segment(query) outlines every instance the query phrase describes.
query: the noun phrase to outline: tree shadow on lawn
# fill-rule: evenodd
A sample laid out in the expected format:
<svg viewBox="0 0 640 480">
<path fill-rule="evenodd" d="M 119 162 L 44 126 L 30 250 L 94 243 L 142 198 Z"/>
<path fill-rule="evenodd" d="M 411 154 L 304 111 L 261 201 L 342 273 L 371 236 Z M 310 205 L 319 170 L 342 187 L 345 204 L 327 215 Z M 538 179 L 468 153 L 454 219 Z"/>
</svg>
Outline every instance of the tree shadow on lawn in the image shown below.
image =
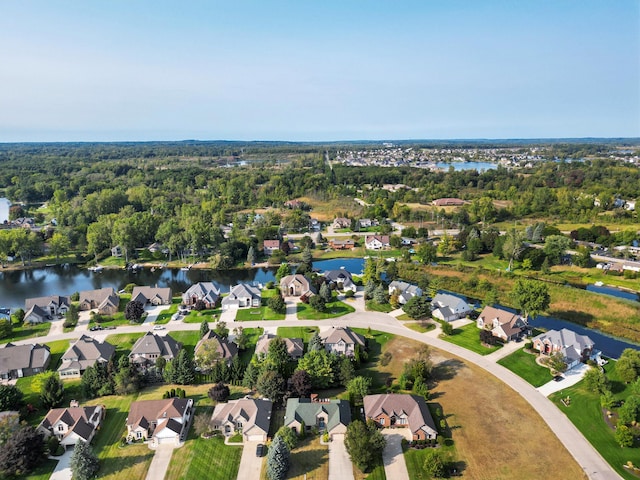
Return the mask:
<svg viewBox="0 0 640 480">
<path fill-rule="evenodd" d="M 464 363 L 462 361 L 455 359 L 450 359 L 443 361 L 434 366 L 432 374 L 434 381 L 443 380 L 449 380 L 453 379 L 460 370 L 465 367 Z"/>
</svg>

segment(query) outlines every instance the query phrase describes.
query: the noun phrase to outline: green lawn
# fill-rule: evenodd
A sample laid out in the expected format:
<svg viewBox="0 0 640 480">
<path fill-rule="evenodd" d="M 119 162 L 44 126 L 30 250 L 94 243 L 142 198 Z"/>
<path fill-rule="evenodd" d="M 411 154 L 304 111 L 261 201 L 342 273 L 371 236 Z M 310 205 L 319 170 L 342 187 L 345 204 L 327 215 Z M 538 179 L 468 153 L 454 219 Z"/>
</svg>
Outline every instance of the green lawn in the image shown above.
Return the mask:
<svg viewBox="0 0 640 480">
<path fill-rule="evenodd" d="M 0 344 L 37 337 L 46 336 L 51 328 L 51 322 L 42 322 L 44 323 L 34 325 L 26 324 L 18 326 L 13 326 L 12 336 L 0 340 Z"/>
<path fill-rule="evenodd" d="M 116 334 L 108 335 L 105 340 L 116 347 L 116 356 L 124 353 L 128 354 L 137 340 L 145 334 L 140 332 L 138 333 Z"/>
<path fill-rule="evenodd" d="M 177 313 L 179 305 L 181 304 L 182 300 L 180 297 L 174 297 L 172 300 L 172 304 L 169 308 L 165 310 L 160 313 L 155 321 L 155 324 L 165 324 L 170 321 L 173 314 Z"/>
<path fill-rule="evenodd" d="M 209 322 L 210 321 L 217 321 L 221 311 L 220 307 L 215 309 L 198 311 L 192 309 L 189 314 L 184 317 L 182 321 L 186 323 L 201 323 L 203 319 L 207 318 Z"/>
<path fill-rule="evenodd" d="M 61 362 L 61 358 L 68 349 L 70 344 L 70 340 L 61 340 L 57 341 L 49 342 L 45 345 L 49 345 L 51 356 L 51 360 L 48 369 L 54 371 L 59 367 Z"/>
<path fill-rule="evenodd" d="M 436 328 L 435 324 L 431 322 L 420 321 L 418 322 L 408 322 L 404 323 L 404 326 L 410 329 L 418 332 L 423 333 L 427 332 Z"/>
<path fill-rule="evenodd" d="M 553 394 L 549 397 L 557 406 L 574 424 L 586 438 L 615 470 L 619 474 L 624 478 L 630 480 L 639 478 L 624 470 L 621 466 L 630 460 L 637 466 L 640 462 L 640 451 L 637 447 L 633 448 L 621 448 L 615 440 L 614 431 L 604 421 L 598 395 L 588 391 L 584 388 L 582 381 L 575 385 Z M 605 368 L 612 383 L 612 390 L 616 399 L 626 398 L 632 388 L 619 381 L 615 373 L 614 367 L 609 363 Z M 568 396 L 572 399 L 568 407 L 564 406 L 559 400 Z"/>
<path fill-rule="evenodd" d="M 352 328 L 353 331 L 362 335 L 367 339 L 368 348 L 367 353 L 367 361 L 362 363 L 356 374 L 360 375 L 367 376 L 372 378 L 372 393 L 383 393 L 381 389 L 384 389 L 385 381 L 389 374 L 380 371 L 379 366 L 379 359 L 385 344 L 395 337 L 395 335 L 388 333 L 374 330 L 369 333 L 368 329 Z"/>
<path fill-rule="evenodd" d="M 368 300 L 367 302 L 366 300 L 366 309 L 370 311 L 375 311 L 379 312 L 388 313 L 394 310 L 394 308 L 389 303 L 381 304 L 376 302 L 372 300 Z"/>
<path fill-rule="evenodd" d="M 278 327 L 276 334 L 284 338 L 302 338 L 304 343 L 308 343 L 315 333 L 319 331 L 318 327 Z"/>
<path fill-rule="evenodd" d="M 524 349 L 519 349 L 513 353 L 499 360 L 497 363 L 505 367 L 528 382 L 536 388 L 550 381 L 552 377 L 549 369 L 541 366 L 536 363 L 536 355 L 525 352 Z"/>
<path fill-rule="evenodd" d="M 230 446 L 224 445 L 223 437 L 219 436 L 208 439 L 204 439 L 196 436 L 192 429 L 184 446 L 174 451 L 164 480 L 192 479 L 197 480 L 202 479 L 219 480 L 236 479 L 243 447 L 239 446 Z M 212 413 L 212 408 L 198 408 L 195 414 L 203 412 Z"/>
<path fill-rule="evenodd" d="M 27 417 L 26 420 L 30 425 L 38 425 L 48 411 L 43 408 L 40 399 L 40 389 L 43 381 L 42 374 L 38 375 L 20 378 L 16 381 L 16 386 L 23 392 L 25 404 L 30 404 L 37 408 L 35 412 Z M 80 385 L 80 379 L 68 379 L 63 381 L 64 387 L 64 397 L 62 405 L 69 405 L 70 400 L 83 398 Z"/>
<path fill-rule="evenodd" d="M 41 464 L 28 475 L 19 477 L 20 478 L 26 480 L 48 480 L 53 472 L 58 462 L 57 460 L 44 459 Z"/>
<path fill-rule="evenodd" d="M 255 347 L 257 343 L 258 338 L 264 333 L 264 329 L 260 328 L 244 328 L 243 332 L 247 335 L 248 339 L 247 345 L 244 351 L 240 351 L 239 355 L 244 364 L 247 365 L 251 360 L 255 351 Z"/>
<path fill-rule="evenodd" d="M 327 303 L 325 312 L 317 312 L 307 304 L 299 303 L 297 309 L 297 317 L 301 320 L 321 320 L 339 317 L 355 311 L 353 307 L 341 301 L 336 301 Z"/>
<path fill-rule="evenodd" d="M 177 331 L 173 332 L 170 332 L 171 337 L 182 344 L 185 349 L 191 355 L 192 359 L 196 345 L 200 339 L 200 335 L 199 331 Z"/>
<path fill-rule="evenodd" d="M 245 308 L 241 308 L 237 310 L 235 321 L 254 321 L 259 320 L 263 321 L 268 320 L 285 320 L 285 315 L 283 312 L 282 314 L 275 312 L 270 308 L 265 305 L 260 306 L 262 307 Z"/>
<path fill-rule="evenodd" d="M 446 341 L 455 344 L 479 354 L 486 355 L 495 351 L 500 348 L 500 346 L 486 347 L 480 343 L 479 330 L 474 322 L 459 328 L 455 328 L 452 335 L 442 335 L 441 338 Z"/>
</svg>

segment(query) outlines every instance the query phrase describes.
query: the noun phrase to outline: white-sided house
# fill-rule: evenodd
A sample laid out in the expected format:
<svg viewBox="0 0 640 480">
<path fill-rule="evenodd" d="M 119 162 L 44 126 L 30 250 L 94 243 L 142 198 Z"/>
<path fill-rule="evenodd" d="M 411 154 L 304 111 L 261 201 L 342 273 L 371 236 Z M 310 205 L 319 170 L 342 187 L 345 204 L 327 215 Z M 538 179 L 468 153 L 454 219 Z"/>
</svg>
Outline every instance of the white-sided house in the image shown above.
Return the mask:
<svg viewBox="0 0 640 480">
<path fill-rule="evenodd" d="M 407 303 L 410 299 L 417 296 L 420 297 L 423 293 L 421 288 L 416 285 L 411 284 L 407 282 L 401 281 L 393 281 L 389 284 L 388 291 L 389 295 L 394 295 L 392 294 L 397 293 L 398 297 L 398 302 L 403 305 Z"/>
<path fill-rule="evenodd" d="M 36 429 L 43 434 L 45 439 L 52 435 L 56 436 L 63 447 L 74 446 L 80 439 L 86 443 L 91 442 L 105 415 L 104 407 L 100 405 L 85 407 L 80 407 L 76 405 L 68 408 L 61 408 L 51 409 Z"/>
<path fill-rule="evenodd" d="M 569 329 L 564 328 L 560 330 L 550 330 L 539 335 L 533 338 L 533 348 L 539 351 L 541 355 L 550 355 L 559 352 L 563 355 L 565 363 L 569 369 L 591 358 L 594 353 L 594 343 L 588 336 L 579 334 Z"/>
<path fill-rule="evenodd" d="M 148 441 L 150 448 L 154 448 L 161 444 L 167 444 L 180 445 L 186 438 L 192 415 L 194 410 L 193 405 L 193 399 L 170 398 L 172 399 L 137 401 L 132 403 L 126 423 L 127 429 L 127 437 L 128 441 L 143 440 Z"/>
<path fill-rule="evenodd" d="M 261 307 L 261 291 L 258 287 L 247 284 L 238 284 L 231 289 L 229 295 L 223 298 L 221 304 L 223 310 L 230 310 L 247 307 Z"/>
<path fill-rule="evenodd" d="M 366 249 L 373 250 L 379 250 L 383 248 L 387 248 L 390 247 L 390 239 L 389 235 L 367 235 L 365 238 L 365 245 Z"/>
<path fill-rule="evenodd" d="M 341 355 L 354 356 L 357 346 L 362 349 L 366 348 L 366 343 L 363 336 L 353 331 L 348 327 L 332 327 L 320 333 L 319 335 L 323 342 L 325 349 L 328 353 L 334 353 Z"/>
<path fill-rule="evenodd" d="M 324 273 L 324 277 L 325 277 L 330 286 L 335 286 L 336 289 L 344 291 L 350 290 L 355 293 L 357 290 L 357 286 L 353 281 L 351 273 L 344 269 L 339 269 L 335 270 L 329 270 Z"/>
<path fill-rule="evenodd" d="M 245 399 L 234 400 L 216 405 L 210 423 L 210 427 L 214 430 L 221 431 L 227 437 L 235 435 L 237 433 L 242 433 L 244 441 L 266 442 L 270 426 L 272 407 L 272 401 L 263 399 L 243 398 Z"/>
<path fill-rule="evenodd" d="M 473 310 L 469 304 L 464 300 L 457 296 L 438 292 L 432 300 L 432 316 L 441 320 L 449 322 L 455 320 L 466 317 Z"/>
<path fill-rule="evenodd" d="M 70 297 L 55 295 L 45 297 L 29 298 L 25 300 L 25 314 L 24 321 L 28 323 L 42 323 L 44 320 L 53 318 L 55 316 L 61 316 L 66 314 L 70 305 Z"/>
<path fill-rule="evenodd" d="M 477 324 L 478 328 L 485 328 L 492 331 L 493 336 L 500 338 L 504 341 L 509 341 L 514 340 L 521 336 L 528 328 L 527 323 L 523 317 L 519 315 L 503 309 L 487 306 L 482 311 L 477 320 Z"/>
</svg>

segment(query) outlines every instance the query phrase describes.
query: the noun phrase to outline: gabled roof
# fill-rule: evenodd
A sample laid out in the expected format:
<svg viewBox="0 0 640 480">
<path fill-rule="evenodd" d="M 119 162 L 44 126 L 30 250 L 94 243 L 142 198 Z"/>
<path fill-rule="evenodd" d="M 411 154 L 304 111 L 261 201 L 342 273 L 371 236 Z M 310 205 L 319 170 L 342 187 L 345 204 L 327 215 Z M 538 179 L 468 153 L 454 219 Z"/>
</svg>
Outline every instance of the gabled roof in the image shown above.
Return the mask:
<svg viewBox="0 0 640 480">
<path fill-rule="evenodd" d="M 270 400 L 258 399 L 241 399 L 217 404 L 211 418 L 211 426 L 219 428 L 227 422 L 234 422 L 238 419 L 243 419 L 243 432 L 247 433 L 251 429 L 256 428 L 266 434 L 269 432 L 272 408 L 272 403 Z"/>
<path fill-rule="evenodd" d="M 233 287 L 228 296 L 222 299 L 222 304 L 227 304 L 239 299 L 240 298 L 262 298 L 261 291 L 258 287 L 246 284 L 238 284 Z"/>
<path fill-rule="evenodd" d="M 328 281 L 335 282 L 345 282 L 349 281 L 352 282 L 352 276 L 350 272 L 345 269 L 336 269 L 332 270 L 325 271 L 323 275 Z"/>
<path fill-rule="evenodd" d="M 182 418 L 187 408 L 192 401 L 191 399 L 172 398 L 170 399 L 154 400 L 138 401 L 131 403 L 129 414 L 126 420 L 126 424 L 132 428 L 140 426 L 147 429 L 151 423 L 161 419 Z"/>
<path fill-rule="evenodd" d="M 363 398 L 365 416 L 368 418 L 374 418 L 383 413 L 390 417 L 406 415 L 408 426 L 413 433 L 419 430 L 424 430 L 430 433 L 437 434 L 437 429 L 426 403 L 423 397 L 415 395 L 403 394 L 381 394 L 377 395 L 368 395 Z"/>
<path fill-rule="evenodd" d="M 200 340 L 195 347 L 195 353 L 196 355 L 205 343 L 213 345 L 220 355 L 220 358 L 226 360 L 230 360 L 238 354 L 238 349 L 236 344 L 223 339 L 213 331 L 209 330 Z"/>
<path fill-rule="evenodd" d="M 141 286 L 137 286 L 133 288 L 133 289 L 131 298 L 144 304 L 156 297 L 162 300 L 163 303 L 167 303 L 171 302 L 172 292 L 170 287 L 161 287 Z M 141 301 L 143 297 L 146 300 Z"/>
<path fill-rule="evenodd" d="M 288 275 L 282 278 L 280 282 L 281 287 L 283 286 L 287 286 L 293 283 L 297 283 L 301 285 L 302 292 L 305 293 L 309 291 L 314 293 L 310 283 L 308 279 L 304 275 L 298 274 L 294 274 L 292 275 Z"/>
<path fill-rule="evenodd" d="M 29 298 L 25 299 L 25 310 L 28 311 L 32 307 L 36 305 L 42 308 L 47 307 L 52 304 L 58 308 L 63 305 L 68 307 L 70 303 L 69 297 L 56 295 L 52 295 L 44 297 Z"/>
<path fill-rule="evenodd" d="M 205 301 L 207 301 L 212 304 L 216 302 L 220 295 L 220 291 L 213 282 L 199 282 L 192 285 L 183 295 L 183 299 L 190 298 L 194 296 Z"/>
<path fill-rule="evenodd" d="M 416 285 L 407 282 L 401 281 L 392 281 L 389 285 L 389 291 L 397 290 L 401 294 L 408 293 L 414 296 L 421 294 L 422 290 Z"/>
<path fill-rule="evenodd" d="M 67 425 L 68 431 L 65 436 L 75 433 L 87 442 L 90 439 L 95 428 L 94 425 L 99 425 L 103 410 L 101 406 L 91 406 L 87 407 L 76 407 L 51 409 L 42 421 L 39 426 L 50 431 L 59 421 Z"/>
<path fill-rule="evenodd" d="M 302 356 L 304 352 L 304 347 L 303 340 L 299 338 L 283 338 L 286 345 L 288 354 L 292 357 Z M 256 345 L 255 353 L 259 355 L 261 354 L 266 355 L 268 352 L 269 345 L 276 336 L 268 333 L 265 333 L 258 338 Z"/>
<path fill-rule="evenodd" d="M 580 359 L 584 350 L 587 349 L 593 349 L 595 344 L 588 336 L 579 334 L 569 329 L 564 328 L 560 330 L 550 330 L 533 338 L 533 342 L 539 341 L 552 344 L 561 350 L 565 356 L 571 359 Z"/>
<path fill-rule="evenodd" d="M 119 298 L 114 288 L 110 287 L 106 288 L 85 291 L 81 291 L 79 295 L 79 303 L 87 302 L 95 306 L 94 308 L 98 307 L 104 304 L 105 305 L 111 304 L 117 306 L 119 305 Z"/>
<path fill-rule="evenodd" d="M 389 235 L 367 235 L 365 238 L 365 243 L 368 244 L 376 240 L 380 242 L 383 245 L 388 245 L 390 241 L 390 239 Z"/>
<path fill-rule="evenodd" d="M 25 313 L 25 318 L 26 318 L 34 314 L 39 317 L 41 318 L 45 318 L 49 317 L 50 314 L 48 310 L 46 312 L 44 309 L 37 305 L 32 305 Z"/>
<path fill-rule="evenodd" d="M 50 348 L 46 345 L 38 344 L 16 345 L 9 343 L 0 349 L 0 373 L 7 373 L 13 370 L 25 369 L 30 368 L 32 369 L 37 368 L 45 369 L 50 360 Z"/>
<path fill-rule="evenodd" d="M 263 244 L 263 248 L 277 249 L 280 248 L 280 240 L 264 240 Z"/>
<path fill-rule="evenodd" d="M 447 307 L 453 310 L 459 309 L 466 310 L 470 310 L 471 308 L 466 301 L 461 298 L 454 295 L 443 293 L 437 293 L 432 300 L 432 305 L 440 308 Z"/>
<path fill-rule="evenodd" d="M 94 338 L 84 335 L 82 335 L 65 353 L 62 358 L 62 364 L 58 370 L 60 371 L 72 368 L 78 368 L 84 371 L 87 367 L 92 366 L 98 361 L 107 362 L 111 359 L 115 352 L 115 346 L 105 341 L 99 342 Z"/>
<path fill-rule="evenodd" d="M 308 426 L 316 425 L 316 420 L 319 414 L 323 413 L 327 414 L 326 428 L 329 432 L 339 425 L 348 425 L 351 420 L 351 415 L 349 402 L 345 400 L 330 399 L 329 401 L 313 401 L 307 398 L 289 398 L 287 402 L 285 416 L 285 425 L 290 425 L 293 421 L 303 422 Z"/>
<path fill-rule="evenodd" d="M 517 314 L 503 309 L 497 308 L 490 306 L 486 306 L 480 314 L 479 317 L 483 320 L 485 324 L 490 323 L 492 324 L 495 319 L 497 319 L 500 325 L 510 324 L 514 324 L 519 320 L 523 320 L 521 316 Z"/>
<path fill-rule="evenodd" d="M 164 357 L 175 358 L 180 350 L 180 344 L 168 334 L 164 336 L 157 335 L 151 332 L 147 332 L 145 335 L 138 339 L 132 348 L 130 356 L 137 354 L 142 355 L 157 354 Z"/>
<path fill-rule="evenodd" d="M 343 341 L 348 345 L 353 345 L 358 344 L 365 347 L 365 340 L 363 336 L 354 332 L 348 327 L 332 327 L 329 330 L 321 333 L 319 335 L 323 341 L 324 345 L 329 345 L 338 343 L 341 339 Z"/>
</svg>

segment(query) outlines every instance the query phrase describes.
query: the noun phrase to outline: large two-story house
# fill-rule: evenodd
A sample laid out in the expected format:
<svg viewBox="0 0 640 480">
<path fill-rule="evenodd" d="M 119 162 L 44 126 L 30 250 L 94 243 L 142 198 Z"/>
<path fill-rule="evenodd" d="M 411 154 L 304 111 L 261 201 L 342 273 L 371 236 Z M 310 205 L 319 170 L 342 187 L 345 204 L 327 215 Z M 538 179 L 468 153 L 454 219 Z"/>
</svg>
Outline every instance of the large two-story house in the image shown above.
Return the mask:
<svg viewBox="0 0 640 480">
<path fill-rule="evenodd" d="M 354 356 L 357 348 L 366 349 L 366 342 L 363 336 L 353 331 L 348 327 L 332 327 L 323 331 L 319 335 L 323 342 L 325 349 L 328 353 L 335 353 L 341 355 Z"/>
<path fill-rule="evenodd" d="M 304 275 L 298 274 L 284 276 L 280 282 L 280 289 L 283 296 L 293 296 L 297 297 L 308 296 L 315 294 L 309 281 Z"/>
<path fill-rule="evenodd" d="M 45 321 L 50 320 L 55 316 L 61 316 L 67 313 L 71 302 L 69 298 L 70 297 L 55 295 L 45 297 L 29 298 L 25 300 L 25 313 L 24 322 L 29 323 L 41 323 Z"/>
<path fill-rule="evenodd" d="M 129 355 L 130 361 L 142 369 L 155 365 L 158 358 L 162 357 L 167 361 L 173 360 L 178 354 L 181 347 L 181 344 L 168 334 L 164 336 L 157 335 L 151 332 L 148 332 L 136 341 Z"/>
<path fill-rule="evenodd" d="M 75 404 L 68 408 L 59 408 L 51 409 L 36 429 L 43 434 L 45 438 L 54 435 L 57 437 L 63 447 L 74 446 L 77 442 L 81 440 L 86 443 L 90 443 L 101 423 L 105 415 L 104 407 L 100 405 L 84 407 L 80 407 Z"/>
<path fill-rule="evenodd" d="M 324 277 L 329 285 L 334 287 L 339 290 L 345 291 L 350 290 L 355 293 L 357 290 L 357 286 L 353 281 L 351 273 L 344 269 L 337 269 L 335 270 L 329 270 L 324 273 Z"/>
<path fill-rule="evenodd" d="M 238 284 L 231 289 L 229 294 L 222 299 L 221 305 L 223 310 L 230 310 L 247 307 L 260 307 L 262 296 L 260 288 L 247 284 Z"/>
<path fill-rule="evenodd" d="M 383 428 L 408 428 L 411 432 L 413 440 L 436 439 L 438 431 L 423 397 L 409 394 L 379 394 L 365 396 L 363 400 L 364 406 L 364 412 L 367 419 L 372 419 Z"/>
<path fill-rule="evenodd" d="M 193 399 L 181 398 L 173 398 L 169 399 L 138 401 L 131 403 L 129 414 L 126 421 L 128 441 L 142 440 L 149 441 L 150 448 L 154 448 L 161 444 L 168 444 L 179 445 L 185 440 L 193 413 Z"/>
<path fill-rule="evenodd" d="M 249 441 L 266 442 L 270 426 L 272 407 L 272 401 L 263 399 L 243 398 L 245 399 L 233 400 L 226 403 L 221 403 L 217 404 L 211 417 L 210 426 L 214 431 L 221 431 L 226 436 L 232 436 L 241 431 L 244 440 Z"/>
<path fill-rule="evenodd" d="M 388 291 L 389 295 L 397 294 L 399 303 L 405 305 L 412 297 L 420 297 L 423 293 L 421 288 L 416 285 L 411 284 L 407 282 L 401 281 L 393 281 L 389 283 Z"/>
<path fill-rule="evenodd" d="M 390 247 L 390 239 L 389 235 L 367 235 L 365 238 L 365 245 L 366 249 L 371 250 L 378 250 Z"/>
<path fill-rule="evenodd" d="M 432 309 L 432 316 L 441 320 L 449 322 L 462 318 L 464 318 L 473 311 L 472 307 L 463 299 L 454 295 L 443 293 L 439 293 L 434 296 L 431 303 Z"/>
<path fill-rule="evenodd" d="M 317 395 L 312 395 L 312 398 L 289 398 L 287 402 L 284 421 L 284 425 L 292 429 L 296 433 L 300 435 L 303 425 L 307 432 L 315 428 L 319 431 L 328 433 L 330 438 L 337 434 L 342 434 L 346 433 L 347 426 L 351 421 L 351 414 L 349 402 L 345 400 L 327 399 L 319 399 Z"/>
<path fill-rule="evenodd" d="M 118 312 L 120 299 L 114 288 L 110 287 L 106 288 L 85 291 L 81 291 L 79 295 L 79 302 L 78 309 L 82 311 L 95 310 L 100 314 L 105 315 L 113 315 Z"/>
<path fill-rule="evenodd" d="M 506 342 L 517 339 L 525 333 L 528 327 L 527 323 L 521 315 L 503 309 L 487 306 L 482 311 L 477 320 L 477 324 L 478 328 L 483 328 L 491 330 L 492 334 Z"/>
<path fill-rule="evenodd" d="M 192 285 L 182 296 L 182 301 L 184 305 L 192 308 L 199 300 L 204 302 L 205 308 L 210 309 L 215 308 L 216 304 L 220 297 L 220 291 L 213 282 L 199 282 Z"/>
<path fill-rule="evenodd" d="M 572 368 L 582 362 L 586 362 L 595 353 L 594 348 L 595 344 L 591 338 L 585 335 L 581 335 L 569 329 L 564 328 L 560 330 L 550 330 L 532 338 L 533 348 L 539 351 L 541 355 L 548 356 L 558 353 L 562 354 L 568 369 Z"/>
<path fill-rule="evenodd" d="M 62 357 L 62 363 L 58 370 L 60 377 L 65 378 L 81 377 L 85 370 L 89 367 L 93 366 L 97 363 L 107 364 L 115 352 L 115 346 L 105 341 L 100 342 L 93 338 L 82 334 L 81 336 L 65 353 Z"/>
<path fill-rule="evenodd" d="M 292 360 L 298 360 L 304 355 L 304 344 L 302 338 L 281 338 L 284 340 L 289 356 Z M 277 335 L 266 333 L 259 337 L 256 344 L 255 353 L 258 358 L 261 359 L 265 358 L 268 352 L 269 345 Z"/>
</svg>

